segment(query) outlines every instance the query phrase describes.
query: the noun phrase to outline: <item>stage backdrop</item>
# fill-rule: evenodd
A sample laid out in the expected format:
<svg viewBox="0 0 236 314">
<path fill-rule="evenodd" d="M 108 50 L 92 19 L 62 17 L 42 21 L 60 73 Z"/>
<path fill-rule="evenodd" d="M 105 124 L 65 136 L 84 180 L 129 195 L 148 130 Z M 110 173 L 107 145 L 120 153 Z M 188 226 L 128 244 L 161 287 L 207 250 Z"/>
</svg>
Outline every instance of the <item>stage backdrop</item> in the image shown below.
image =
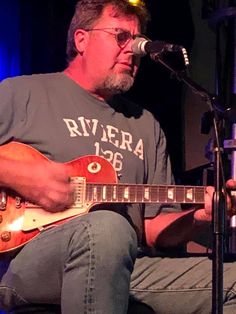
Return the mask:
<svg viewBox="0 0 236 314">
<path fill-rule="evenodd" d="M 9 1 L 2 0 L 0 3 L 0 81 L 7 77 L 19 75 L 21 74 L 20 63 L 20 9 L 18 0 L 7 0 Z M 6 264 L 0 260 L 0 277 L 1 279 L 1 274 L 6 266 Z M 4 314 L 6 312 L 1 312 L 0 308 L 0 314 Z"/>
<path fill-rule="evenodd" d="M 21 73 L 20 68 L 20 33 L 19 0 L 10 0 L 8 1 L 0 1 L 0 81 L 6 77 L 18 75 Z"/>
<path fill-rule="evenodd" d="M 216 41 L 216 36 L 215 34 L 208 25 L 208 21 L 202 18 L 202 10 L 201 12 L 202 1 L 196 0 L 191 0 L 191 8 L 195 33 L 193 44 L 190 55 L 190 77 L 207 90 L 212 93 L 216 92 L 214 84 L 216 75 L 215 72 L 216 53 L 215 49 Z M 211 137 L 211 134 L 205 135 L 201 134 L 201 119 L 204 113 L 210 109 L 205 102 L 201 99 L 199 95 L 194 94 L 189 88 L 185 88 L 185 92 L 183 96 L 183 114 L 182 118 L 184 127 L 183 131 L 184 135 L 183 149 L 184 163 L 184 169 L 189 170 L 207 164 L 209 161 L 204 157 L 205 147 Z"/>
</svg>

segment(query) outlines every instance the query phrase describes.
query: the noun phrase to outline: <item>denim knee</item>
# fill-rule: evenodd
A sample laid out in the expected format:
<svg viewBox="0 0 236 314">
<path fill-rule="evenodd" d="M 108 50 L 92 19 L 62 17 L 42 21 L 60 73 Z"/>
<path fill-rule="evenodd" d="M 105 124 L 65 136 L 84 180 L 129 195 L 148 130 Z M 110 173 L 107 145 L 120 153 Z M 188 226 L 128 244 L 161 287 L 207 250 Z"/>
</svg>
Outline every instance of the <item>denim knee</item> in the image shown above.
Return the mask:
<svg viewBox="0 0 236 314">
<path fill-rule="evenodd" d="M 46 230 L 24 247 L 14 260 L 3 278 L 2 288 L 9 286 L 16 291 L 18 296 L 29 302 L 37 303 L 42 302 L 60 304 L 60 298 L 66 313 L 73 313 L 70 303 L 80 309 L 82 314 L 84 306 L 97 308 L 98 304 L 103 309 L 101 313 L 113 313 L 113 308 L 117 308 L 123 304 L 121 308 L 126 308 L 129 289 L 130 276 L 133 269 L 137 248 L 137 238 L 134 230 L 126 219 L 119 214 L 108 211 L 96 211 L 73 219 L 57 227 Z M 20 302 L 14 297 L 14 301 Z M 9 307 L 13 304 L 11 300 Z"/>
<path fill-rule="evenodd" d="M 88 223 L 89 232 L 97 252 L 98 252 L 101 259 L 105 258 L 106 262 L 116 260 L 116 264 L 121 258 L 121 260 L 125 258 L 130 257 L 133 263 L 136 257 L 137 251 L 137 237 L 135 231 L 126 218 L 114 212 L 106 210 L 102 210 L 100 211 L 92 212 L 87 215 L 83 216 L 81 220 Z"/>
<path fill-rule="evenodd" d="M 79 295 L 84 295 L 84 305 L 86 308 L 86 313 L 95 309 L 99 313 L 124 313 L 127 311 L 130 282 L 130 277 L 133 270 L 137 249 L 137 238 L 134 230 L 125 218 L 119 214 L 108 211 L 96 211 L 88 214 L 78 219 L 78 223 L 83 226 L 83 232 L 75 232 L 69 246 L 70 253 L 65 265 L 65 274 L 63 282 L 67 286 L 67 291 L 62 291 L 62 300 L 63 308 L 65 313 L 72 313 L 67 300 L 72 297 L 68 295 L 68 290 L 73 292 L 75 288 L 68 289 L 75 281 L 76 291 L 80 290 Z M 81 309 L 81 304 L 76 307 Z M 82 288 L 81 282 L 85 282 Z M 77 275 L 78 280 L 74 281 Z"/>
</svg>

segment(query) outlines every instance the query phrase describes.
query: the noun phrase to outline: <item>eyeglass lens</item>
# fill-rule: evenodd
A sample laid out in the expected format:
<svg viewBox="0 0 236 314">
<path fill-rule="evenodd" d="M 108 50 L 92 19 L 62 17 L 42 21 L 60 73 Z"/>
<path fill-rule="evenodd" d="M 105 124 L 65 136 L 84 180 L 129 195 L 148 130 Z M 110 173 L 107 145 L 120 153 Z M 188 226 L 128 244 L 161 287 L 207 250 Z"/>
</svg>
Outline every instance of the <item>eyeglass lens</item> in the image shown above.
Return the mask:
<svg viewBox="0 0 236 314">
<path fill-rule="evenodd" d="M 116 36 L 118 44 L 122 46 L 126 44 L 128 40 L 130 40 L 133 36 L 129 33 L 131 32 L 123 31 L 119 33 Z"/>
</svg>

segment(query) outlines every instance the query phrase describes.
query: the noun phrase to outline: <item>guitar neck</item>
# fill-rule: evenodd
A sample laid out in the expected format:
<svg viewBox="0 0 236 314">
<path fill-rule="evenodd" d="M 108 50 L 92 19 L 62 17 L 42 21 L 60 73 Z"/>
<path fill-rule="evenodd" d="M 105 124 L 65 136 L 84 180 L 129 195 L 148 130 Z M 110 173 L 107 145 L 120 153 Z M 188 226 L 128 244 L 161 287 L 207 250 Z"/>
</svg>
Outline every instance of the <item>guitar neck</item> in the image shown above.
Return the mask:
<svg viewBox="0 0 236 314">
<path fill-rule="evenodd" d="M 87 183 L 86 186 L 85 197 L 87 202 L 96 203 L 96 202 L 109 203 L 175 203 L 198 204 L 204 204 L 205 187 L 201 186 L 196 186 L 154 185 L 149 185 L 135 184 L 131 185 L 123 184 L 99 184 Z"/>
</svg>

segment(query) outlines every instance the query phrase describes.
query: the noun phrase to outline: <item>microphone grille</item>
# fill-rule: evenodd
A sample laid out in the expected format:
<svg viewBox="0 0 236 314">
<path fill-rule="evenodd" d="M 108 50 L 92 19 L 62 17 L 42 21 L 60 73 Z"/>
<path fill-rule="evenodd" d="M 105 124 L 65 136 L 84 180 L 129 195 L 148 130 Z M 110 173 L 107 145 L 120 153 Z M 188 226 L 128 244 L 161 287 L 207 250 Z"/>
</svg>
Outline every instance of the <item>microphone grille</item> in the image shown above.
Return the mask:
<svg viewBox="0 0 236 314">
<path fill-rule="evenodd" d="M 138 37 L 134 39 L 132 46 L 132 50 L 135 55 L 143 56 L 147 54 L 145 50 L 145 46 L 148 41 L 146 38 L 142 37 Z"/>
</svg>

